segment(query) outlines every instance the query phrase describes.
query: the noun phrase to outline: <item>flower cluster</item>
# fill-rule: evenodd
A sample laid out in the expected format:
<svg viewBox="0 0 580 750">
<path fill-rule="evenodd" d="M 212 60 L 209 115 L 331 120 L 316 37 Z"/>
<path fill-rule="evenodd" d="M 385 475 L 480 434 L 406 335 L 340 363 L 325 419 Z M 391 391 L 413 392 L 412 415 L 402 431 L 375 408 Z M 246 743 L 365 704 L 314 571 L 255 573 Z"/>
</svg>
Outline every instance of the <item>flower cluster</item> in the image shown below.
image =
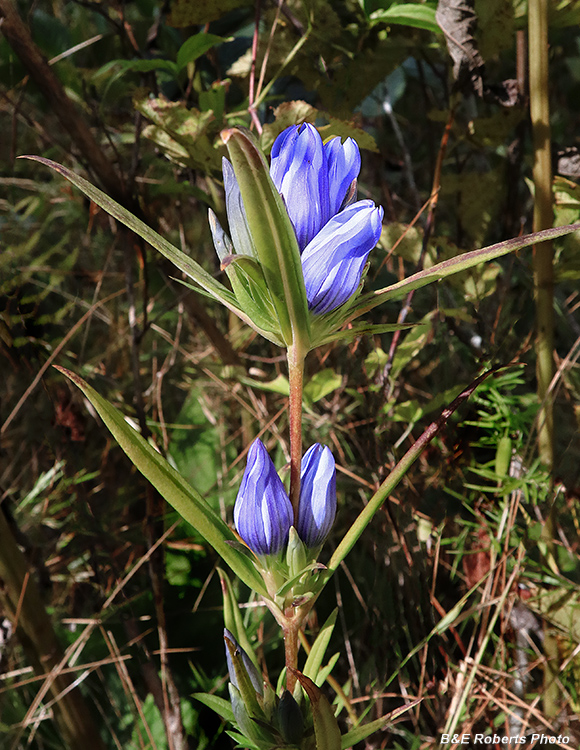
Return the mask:
<svg viewBox="0 0 580 750">
<path fill-rule="evenodd" d="M 238 533 L 251 550 L 258 555 L 273 555 L 279 553 L 287 546 L 290 529 L 294 522 L 292 506 L 272 461 L 261 441 L 257 439 L 250 447 L 246 467 L 234 508 L 234 520 Z M 315 549 L 323 543 L 331 528 L 336 514 L 336 474 L 334 458 L 328 447 L 315 444 L 308 449 L 302 460 L 299 510 L 296 529 L 301 540 L 308 548 Z"/>
<path fill-rule="evenodd" d="M 330 312 L 346 302 L 358 289 L 369 253 L 377 243 L 381 232 L 383 209 L 369 200 L 356 201 L 356 185 L 361 163 L 358 145 L 348 137 L 343 144 L 338 136 L 323 144 L 318 130 L 311 124 L 287 127 L 278 137 L 272 146 L 270 175 L 276 188 L 282 196 L 297 239 L 300 251 L 308 307 L 315 314 Z M 232 243 L 224 239 L 225 234 L 211 213 L 212 232 L 217 252 L 222 260 L 230 250 L 252 257 L 257 255 L 233 167 L 228 160 L 224 158 L 223 167 L 226 207 Z"/>
</svg>

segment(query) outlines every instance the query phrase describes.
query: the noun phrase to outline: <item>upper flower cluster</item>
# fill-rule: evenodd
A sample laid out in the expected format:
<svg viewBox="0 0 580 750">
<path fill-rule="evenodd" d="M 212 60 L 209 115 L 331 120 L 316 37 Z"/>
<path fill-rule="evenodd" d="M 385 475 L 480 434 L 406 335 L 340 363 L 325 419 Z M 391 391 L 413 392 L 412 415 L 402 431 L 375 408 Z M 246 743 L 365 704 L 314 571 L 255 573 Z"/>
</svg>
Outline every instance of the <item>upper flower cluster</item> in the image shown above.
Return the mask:
<svg viewBox="0 0 580 750">
<path fill-rule="evenodd" d="M 248 453 L 247 463 L 234 508 L 234 519 L 237 530 L 244 542 L 258 555 L 272 555 L 282 551 L 287 545 L 290 529 L 294 522 L 292 506 L 281 481 L 263 443 L 258 439 L 252 443 Z M 323 543 L 331 528 L 335 517 L 337 504 L 336 495 L 335 461 L 329 448 L 317 443 L 310 447 L 302 459 L 299 510 L 296 529 L 301 540 L 309 548 L 315 548 Z"/>
<path fill-rule="evenodd" d="M 356 181 L 360 170 L 361 160 L 357 144 L 348 137 L 343 144 L 338 136 L 324 144 L 316 127 L 308 123 L 300 126 L 292 126 L 283 131 L 274 142 L 271 154 L 270 176 L 276 188 L 282 196 L 295 233 L 300 251 L 308 307 L 315 314 L 330 312 L 345 302 L 357 291 L 369 253 L 379 240 L 384 210 L 369 200 L 356 201 Z M 224 158 L 223 167 L 227 214 L 234 252 L 258 257 L 234 171 L 230 163 Z M 220 257 L 224 256 L 223 230 L 212 220 L 214 243 Z"/>
</svg>

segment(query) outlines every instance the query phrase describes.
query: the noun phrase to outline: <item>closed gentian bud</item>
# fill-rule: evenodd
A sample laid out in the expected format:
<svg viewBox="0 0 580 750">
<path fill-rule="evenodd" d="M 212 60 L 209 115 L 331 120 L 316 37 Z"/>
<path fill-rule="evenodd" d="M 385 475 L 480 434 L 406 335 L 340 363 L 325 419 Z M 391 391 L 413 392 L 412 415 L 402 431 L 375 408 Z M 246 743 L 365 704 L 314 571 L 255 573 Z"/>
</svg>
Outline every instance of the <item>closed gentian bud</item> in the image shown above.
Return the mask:
<svg viewBox="0 0 580 750">
<path fill-rule="evenodd" d="M 330 218 L 328 168 L 326 156 L 320 135 L 315 127 L 309 124 L 287 128 L 275 141 L 272 148 L 270 174 L 276 188 L 282 195 L 301 250 L 310 242 Z"/>
<path fill-rule="evenodd" d="M 335 518 L 337 506 L 336 491 L 336 476 L 335 461 L 329 448 L 315 443 L 305 454 L 302 460 L 301 471 L 301 482 L 297 531 L 304 544 L 309 548 L 315 548 L 322 544 L 326 538 L 331 528 Z"/>
<path fill-rule="evenodd" d="M 245 543 L 256 555 L 274 555 L 281 551 L 287 543 L 290 526 L 293 522 L 293 510 L 283 485 L 269 456 L 262 442 L 257 438 L 249 449 L 246 468 L 236 500 L 234 508 L 234 519 L 237 531 Z"/>
<path fill-rule="evenodd" d="M 278 720 L 280 731 L 285 742 L 292 745 L 299 745 L 302 739 L 304 732 L 304 720 L 299 706 L 291 692 L 285 690 L 280 700 L 278 707 Z"/>
<path fill-rule="evenodd" d="M 305 249 L 302 255 L 302 266 L 309 308 L 315 313 L 320 314 L 334 310 L 348 300 L 357 291 L 369 253 L 380 239 L 383 213 L 382 207 L 376 207 L 372 201 L 364 200 L 350 205 L 331 219 Z"/>
<path fill-rule="evenodd" d="M 248 655 L 239 645 L 232 633 L 226 628 L 224 628 L 224 640 L 230 643 L 230 647 L 226 642 L 226 656 L 229 676 L 232 684 L 240 691 L 240 685 L 233 659 L 231 651 L 236 655 L 241 656 L 241 661 L 255 691 L 262 696 L 263 692 L 263 681 L 258 671 Z M 233 649 L 229 648 L 233 645 Z"/>
</svg>

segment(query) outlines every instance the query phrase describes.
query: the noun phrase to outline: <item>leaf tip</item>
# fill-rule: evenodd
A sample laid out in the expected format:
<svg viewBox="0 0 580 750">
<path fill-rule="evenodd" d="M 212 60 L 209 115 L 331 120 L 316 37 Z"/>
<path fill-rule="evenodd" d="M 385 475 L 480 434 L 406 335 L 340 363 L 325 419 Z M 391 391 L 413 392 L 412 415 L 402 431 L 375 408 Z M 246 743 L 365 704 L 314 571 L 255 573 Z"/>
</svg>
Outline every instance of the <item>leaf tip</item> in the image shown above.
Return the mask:
<svg viewBox="0 0 580 750">
<path fill-rule="evenodd" d="M 57 365 L 53 365 L 53 367 L 64 375 L 68 378 L 80 388 L 84 385 L 84 381 L 77 375 L 73 372 L 64 367 Z"/>
</svg>

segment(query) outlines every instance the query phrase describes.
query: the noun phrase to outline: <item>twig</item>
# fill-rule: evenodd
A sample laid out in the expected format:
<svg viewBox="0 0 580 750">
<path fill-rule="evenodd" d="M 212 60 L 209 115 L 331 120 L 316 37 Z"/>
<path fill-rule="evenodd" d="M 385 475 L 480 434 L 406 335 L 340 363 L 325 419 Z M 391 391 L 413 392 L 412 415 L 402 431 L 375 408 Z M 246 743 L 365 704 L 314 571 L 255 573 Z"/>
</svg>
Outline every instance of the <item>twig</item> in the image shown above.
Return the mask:
<svg viewBox="0 0 580 750">
<path fill-rule="evenodd" d="M 127 206 L 132 202 L 126 192 L 121 178 L 95 139 L 82 114 L 67 95 L 61 83 L 33 40 L 31 34 L 19 15 L 11 0 L 0 0 L 0 19 L 2 32 L 7 41 L 28 71 L 30 75 L 48 102 L 63 127 L 67 131 L 86 159 L 102 184 L 111 195 Z"/>
<path fill-rule="evenodd" d="M 428 213 L 424 231 L 421 253 L 417 266 L 416 272 L 422 270 L 425 256 L 432 232 L 437 205 L 441 179 L 442 164 L 447 148 L 449 137 L 454 119 L 454 111 L 452 108 L 442 137 L 437 162 L 434 174 Z M 393 363 L 396 350 L 402 330 L 396 330 L 393 335 L 387 359 L 380 378 L 380 382 L 384 387 L 385 401 L 390 397 L 391 388 L 388 378 Z M 404 323 L 409 312 L 414 294 L 412 289 L 407 296 L 398 317 L 398 324 Z"/>
</svg>

